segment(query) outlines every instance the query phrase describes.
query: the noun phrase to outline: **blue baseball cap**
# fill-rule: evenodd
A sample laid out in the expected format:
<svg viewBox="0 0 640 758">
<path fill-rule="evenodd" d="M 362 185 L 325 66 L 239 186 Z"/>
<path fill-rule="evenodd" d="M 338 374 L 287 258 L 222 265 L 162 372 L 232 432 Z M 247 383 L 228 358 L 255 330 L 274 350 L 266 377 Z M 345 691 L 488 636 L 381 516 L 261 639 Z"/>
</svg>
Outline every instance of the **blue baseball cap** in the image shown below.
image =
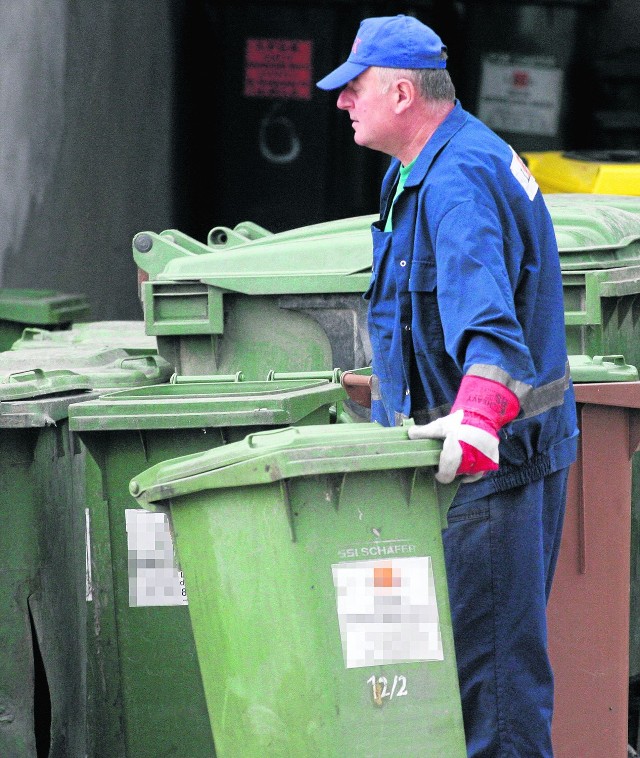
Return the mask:
<svg viewBox="0 0 640 758">
<path fill-rule="evenodd" d="M 361 22 L 349 56 L 346 62 L 319 81 L 316 86 L 324 90 L 331 90 L 340 88 L 372 66 L 408 69 L 437 69 L 446 67 L 446 61 L 442 55 L 447 49 L 435 32 L 412 16 L 399 14 L 395 16 L 367 18 Z"/>
</svg>

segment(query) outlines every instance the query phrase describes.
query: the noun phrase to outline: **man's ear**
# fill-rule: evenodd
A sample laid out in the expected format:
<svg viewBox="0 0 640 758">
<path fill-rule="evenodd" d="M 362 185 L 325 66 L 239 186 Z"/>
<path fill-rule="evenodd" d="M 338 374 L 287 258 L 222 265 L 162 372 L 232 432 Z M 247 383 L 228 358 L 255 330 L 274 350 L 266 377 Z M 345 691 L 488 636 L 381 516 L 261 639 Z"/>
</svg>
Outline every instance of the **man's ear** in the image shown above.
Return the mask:
<svg viewBox="0 0 640 758">
<path fill-rule="evenodd" d="M 396 113 L 400 113 L 404 111 L 414 102 L 416 95 L 415 85 L 408 79 L 401 78 L 395 81 L 395 107 Z"/>
</svg>

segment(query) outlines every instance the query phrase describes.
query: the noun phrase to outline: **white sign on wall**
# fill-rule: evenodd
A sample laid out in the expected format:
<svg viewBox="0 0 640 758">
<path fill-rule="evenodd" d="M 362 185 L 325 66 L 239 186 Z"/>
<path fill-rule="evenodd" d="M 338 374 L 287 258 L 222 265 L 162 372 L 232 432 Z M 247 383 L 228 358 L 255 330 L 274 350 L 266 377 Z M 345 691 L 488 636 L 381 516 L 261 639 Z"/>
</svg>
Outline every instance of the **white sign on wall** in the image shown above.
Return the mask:
<svg viewBox="0 0 640 758">
<path fill-rule="evenodd" d="M 555 137 L 558 132 L 563 83 L 563 73 L 549 57 L 515 56 L 504 54 L 488 54 L 483 60 L 478 113 L 478 117 L 491 128 L 500 131 Z"/>
</svg>

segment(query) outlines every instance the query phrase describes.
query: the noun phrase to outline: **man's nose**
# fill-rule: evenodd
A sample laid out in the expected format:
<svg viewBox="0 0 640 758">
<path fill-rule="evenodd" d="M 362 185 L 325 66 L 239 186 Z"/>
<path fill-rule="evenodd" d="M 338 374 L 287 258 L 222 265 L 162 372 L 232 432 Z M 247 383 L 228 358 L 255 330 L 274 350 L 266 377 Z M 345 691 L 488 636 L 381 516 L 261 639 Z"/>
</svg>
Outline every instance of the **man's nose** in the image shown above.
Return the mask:
<svg viewBox="0 0 640 758">
<path fill-rule="evenodd" d="M 339 95 L 337 101 L 337 108 L 347 110 L 351 105 L 351 101 L 346 94 L 346 90 L 342 90 Z"/>
</svg>

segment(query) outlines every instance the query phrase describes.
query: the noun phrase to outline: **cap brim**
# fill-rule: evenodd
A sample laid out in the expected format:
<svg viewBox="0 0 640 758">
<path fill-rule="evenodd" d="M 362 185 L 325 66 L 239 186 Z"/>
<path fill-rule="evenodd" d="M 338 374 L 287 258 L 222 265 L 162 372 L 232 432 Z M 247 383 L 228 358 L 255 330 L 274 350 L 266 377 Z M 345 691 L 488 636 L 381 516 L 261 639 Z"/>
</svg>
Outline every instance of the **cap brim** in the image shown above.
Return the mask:
<svg viewBox="0 0 640 758">
<path fill-rule="evenodd" d="M 331 90 L 343 87 L 350 81 L 358 76 L 371 66 L 364 64 L 360 64 L 347 61 L 318 82 L 316 86 L 324 90 Z"/>
</svg>

